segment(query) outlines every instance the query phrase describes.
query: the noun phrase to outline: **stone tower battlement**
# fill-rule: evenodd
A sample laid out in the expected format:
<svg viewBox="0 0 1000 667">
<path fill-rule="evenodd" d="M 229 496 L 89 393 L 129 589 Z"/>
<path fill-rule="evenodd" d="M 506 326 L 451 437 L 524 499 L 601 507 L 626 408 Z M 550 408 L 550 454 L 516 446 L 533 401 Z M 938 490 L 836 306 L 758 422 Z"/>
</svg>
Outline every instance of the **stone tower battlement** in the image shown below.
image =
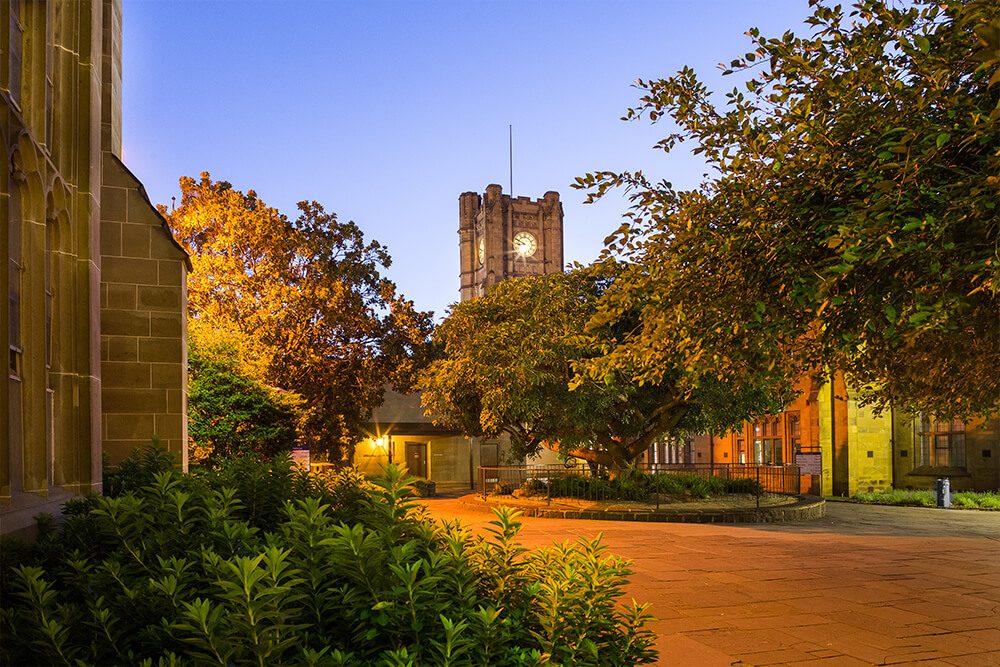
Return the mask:
<svg viewBox="0 0 1000 667">
<path fill-rule="evenodd" d="M 558 272 L 563 271 L 563 211 L 558 192 L 550 191 L 538 200 L 523 196 L 515 197 L 503 194 L 501 185 L 490 184 L 483 193 L 465 192 L 459 196 L 460 221 L 461 301 L 486 294 L 489 289 L 505 279 Z"/>
</svg>

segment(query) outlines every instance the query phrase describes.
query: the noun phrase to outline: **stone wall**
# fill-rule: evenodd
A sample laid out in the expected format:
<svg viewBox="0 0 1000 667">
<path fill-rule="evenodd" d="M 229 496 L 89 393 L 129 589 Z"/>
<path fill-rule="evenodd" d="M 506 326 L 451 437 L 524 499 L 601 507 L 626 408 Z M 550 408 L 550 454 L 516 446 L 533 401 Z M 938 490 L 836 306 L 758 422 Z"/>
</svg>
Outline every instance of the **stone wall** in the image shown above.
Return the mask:
<svg viewBox="0 0 1000 667">
<path fill-rule="evenodd" d="M 970 421 L 966 426 L 964 437 L 964 467 L 932 467 L 922 460 L 921 449 L 921 418 L 900 414 L 895 416 L 894 429 L 894 448 L 895 484 L 897 488 L 932 489 L 939 478 L 949 478 L 952 491 L 996 491 L 1000 488 L 1000 419 Z"/>
<path fill-rule="evenodd" d="M 190 266 L 187 255 L 171 236 L 163 218 L 150 203 L 139 181 L 116 158 L 104 162 L 101 235 L 102 265 L 101 297 L 101 336 L 103 431 L 104 450 L 113 465 L 119 462 L 137 448 L 148 446 L 154 437 L 187 464 L 186 386 L 187 382 L 186 273 Z"/>
<path fill-rule="evenodd" d="M 890 414 L 875 416 L 870 409 L 859 407 L 857 400 L 849 400 L 847 426 L 849 449 L 848 496 L 860 492 L 886 491 L 892 488 L 892 420 Z"/>
<path fill-rule="evenodd" d="M 88 2 L 0 2 L 0 134 L 5 161 L 0 178 L 0 252 L 4 263 L 0 279 L 5 304 L 0 311 L 0 335 L 6 342 L 7 378 L 0 390 L 0 532 L 9 533 L 30 530 L 36 515 L 43 512 L 59 517 L 61 504 L 75 495 L 101 490 L 100 381 L 98 317 L 99 261 L 97 254 L 99 229 L 101 144 L 101 77 L 102 21 L 104 5 L 120 7 L 120 1 Z"/>
</svg>

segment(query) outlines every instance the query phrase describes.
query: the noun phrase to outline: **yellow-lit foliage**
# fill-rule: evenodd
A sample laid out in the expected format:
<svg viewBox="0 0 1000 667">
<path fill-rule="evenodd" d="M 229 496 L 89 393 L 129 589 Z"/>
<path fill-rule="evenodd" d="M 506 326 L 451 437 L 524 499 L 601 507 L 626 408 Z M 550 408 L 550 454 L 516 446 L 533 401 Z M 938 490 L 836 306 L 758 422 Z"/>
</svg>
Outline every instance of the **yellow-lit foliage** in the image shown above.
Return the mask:
<svg viewBox="0 0 1000 667">
<path fill-rule="evenodd" d="M 199 179 L 181 178 L 182 204 L 167 217 L 176 238 L 189 250 L 193 267 L 188 280 L 190 326 L 205 340 L 213 340 L 238 349 L 248 373 L 269 385 L 292 390 L 307 399 L 308 416 L 302 438 L 316 454 L 326 453 L 335 461 L 349 456 L 371 408 L 379 403 L 386 383 L 407 390 L 426 353 L 432 315 L 417 311 L 380 272 L 391 264 L 386 247 L 374 241 L 368 242 L 354 222 L 341 223 L 316 202 L 300 202 L 298 219 L 292 221 L 259 199 L 254 191 L 240 192 L 224 181 L 214 182 L 206 172 Z"/>
</svg>

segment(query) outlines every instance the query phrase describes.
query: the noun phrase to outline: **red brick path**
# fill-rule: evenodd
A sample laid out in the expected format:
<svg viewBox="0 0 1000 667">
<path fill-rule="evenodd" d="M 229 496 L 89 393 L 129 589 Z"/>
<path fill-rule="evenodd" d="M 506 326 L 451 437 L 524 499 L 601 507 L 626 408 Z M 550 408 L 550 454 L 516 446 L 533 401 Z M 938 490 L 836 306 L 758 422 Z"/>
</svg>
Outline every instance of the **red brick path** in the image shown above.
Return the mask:
<svg viewBox="0 0 1000 667">
<path fill-rule="evenodd" d="M 877 507 L 830 502 L 827 518 L 802 523 L 737 525 L 666 524 L 526 518 L 521 542 L 531 547 L 602 534 L 613 552 L 634 561 L 628 594 L 641 602 L 650 602 L 662 665 L 787 665 L 817 667 L 865 665 L 1000 665 L 1000 512 Z M 431 499 L 427 503 L 435 517 L 459 517 L 476 528 L 491 517 L 462 509 L 454 499 Z"/>
</svg>

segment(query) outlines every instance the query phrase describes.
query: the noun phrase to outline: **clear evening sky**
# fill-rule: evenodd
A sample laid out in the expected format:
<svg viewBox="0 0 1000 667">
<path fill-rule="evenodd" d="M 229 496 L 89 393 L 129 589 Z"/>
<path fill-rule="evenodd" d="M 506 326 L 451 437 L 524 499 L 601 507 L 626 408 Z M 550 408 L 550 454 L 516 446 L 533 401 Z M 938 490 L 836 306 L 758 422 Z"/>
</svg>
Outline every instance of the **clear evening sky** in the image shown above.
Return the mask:
<svg viewBox="0 0 1000 667">
<path fill-rule="evenodd" d="M 508 126 L 513 125 L 513 195 L 539 198 L 548 190 L 559 191 L 565 211 L 565 260 L 587 263 L 595 259 L 628 205 L 620 194 L 595 205 L 583 205 L 584 195 L 569 184 L 589 171 L 636 169 L 678 185 L 696 186 L 705 169 L 686 154 L 665 155 L 651 147 L 669 131 L 667 126 L 618 120 L 638 100 L 635 79 L 664 78 L 689 64 L 720 97 L 739 82 L 719 76 L 718 66 L 751 49 L 744 31 L 757 26 L 765 36 L 777 36 L 789 29 L 806 35 L 807 0 L 485 1 L 126 0 L 124 4 L 123 123 L 125 162 L 144 184 L 153 202 L 168 205 L 179 195 L 178 178 L 207 172 L 243 191 L 254 189 L 264 201 L 294 219 L 298 200 L 315 200 L 387 246 L 394 261 L 388 275 L 417 307 L 441 315 L 459 297 L 458 196 L 497 183 L 509 194 Z"/>
</svg>

